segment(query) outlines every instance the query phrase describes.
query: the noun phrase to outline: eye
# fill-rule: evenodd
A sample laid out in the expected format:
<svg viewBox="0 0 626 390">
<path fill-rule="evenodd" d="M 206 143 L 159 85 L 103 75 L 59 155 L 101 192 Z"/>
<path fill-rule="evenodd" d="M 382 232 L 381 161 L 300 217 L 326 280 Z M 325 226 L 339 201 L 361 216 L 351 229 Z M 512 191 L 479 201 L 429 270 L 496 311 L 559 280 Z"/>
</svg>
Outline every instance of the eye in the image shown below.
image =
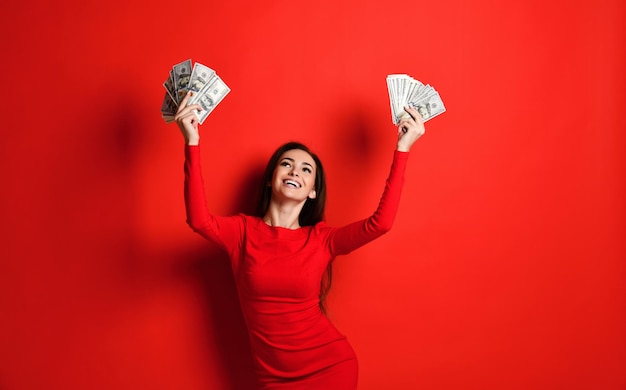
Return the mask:
<svg viewBox="0 0 626 390">
<path fill-rule="evenodd" d="M 312 170 L 308 167 L 304 167 L 303 170 L 303 172 L 311 174 L 309 173 L 312 173 Z"/>
<path fill-rule="evenodd" d="M 280 164 L 280 166 L 289 167 L 292 165 L 287 161 L 282 161 Z"/>
</svg>

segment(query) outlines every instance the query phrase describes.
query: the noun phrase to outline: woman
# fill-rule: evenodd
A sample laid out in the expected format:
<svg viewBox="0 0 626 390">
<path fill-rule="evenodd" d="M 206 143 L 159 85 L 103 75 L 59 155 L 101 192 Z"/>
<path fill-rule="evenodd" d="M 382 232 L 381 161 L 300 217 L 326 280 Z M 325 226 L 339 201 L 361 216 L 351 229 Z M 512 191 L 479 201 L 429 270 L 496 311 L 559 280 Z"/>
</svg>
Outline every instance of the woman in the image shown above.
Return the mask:
<svg viewBox="0 0 626 390">
<path fill-rule="evenodd" d="M 215 216 L 207 210 L 200 166 L 198 120 L 193 110 L 202 110 L 197 104 L 187 106 L 188 94 L 180 105 L 175 119 L 185 139 L 185 198 L 188 223 L 193 230 L 220 246 L 229 254 L 242 310 L 247 326 L 260 389 L 356 389 L 358 369 L 355 353 L 345 338 L 327 319 L 320 305 L 321 283 L 326 270 L 337 255 L 346 254 L 387 232 L 391 228 L 399 201 L 408 153 L 413 144 L 425 131 L 419 112 L 412 108 L 404 108 L 410 116 L 399 122 L 397 144 L 391 171 L 377 211 L 369 218 L 338 228 L 330 227 L 322 220 L 326 193 L 323 167 L 319 159 L 302 144 L 286 143 L 274 153 L 265 171 L 257 216 L 238 215 L 226 217 Z"/>
</svg>

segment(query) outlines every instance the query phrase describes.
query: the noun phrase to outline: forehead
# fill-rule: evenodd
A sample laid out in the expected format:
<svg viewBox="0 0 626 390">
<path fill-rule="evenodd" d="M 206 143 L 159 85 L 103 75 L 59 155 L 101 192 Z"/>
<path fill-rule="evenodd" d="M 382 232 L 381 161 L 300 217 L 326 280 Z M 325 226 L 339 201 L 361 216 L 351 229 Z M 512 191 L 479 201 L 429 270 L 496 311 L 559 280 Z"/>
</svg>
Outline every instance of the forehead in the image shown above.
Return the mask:
<svg viewBox="0 0 626 390">
<path fill-rule="evenodd" d="M 297 163 L 306 163 L 314 167 L 316 166 L 313 157 L 308 153 L 300 149 L 293 149 L 285 152 L 281 155 L 279 161 L 287 158 L 293 160 Z"/>
</svg>

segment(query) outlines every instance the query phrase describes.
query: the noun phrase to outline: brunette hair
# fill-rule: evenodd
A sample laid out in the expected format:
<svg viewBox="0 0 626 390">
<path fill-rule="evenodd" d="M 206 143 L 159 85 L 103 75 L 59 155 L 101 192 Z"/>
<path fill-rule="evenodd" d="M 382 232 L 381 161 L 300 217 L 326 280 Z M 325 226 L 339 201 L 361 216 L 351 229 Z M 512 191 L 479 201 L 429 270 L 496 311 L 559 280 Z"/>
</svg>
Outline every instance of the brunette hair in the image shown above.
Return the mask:
<svg viewBox="0 0 626 390">
<path fill-rule="evenodd" d="M 315 162 L 316 168 L 314 187 L 316 194 L 315 199 L 307 198 L 299 216 L 299 222 L 300 226 L 312 226 L 324 220 L 324 215 L 326 200 L 326 179 L 323 167 L 321 161 L 317 155 L 312 152 L 306 145 L 298 142 L 288 142 L 277 148 L 270 158 L 267 164 L 260 184 L 257 201 L 256 216 L 262 218 L 265 216 L 269 208 L 272 194 L 272 187 L 267 183 L 271 183 L 274 171 L 281 157 L 285 152 L 296 149 L 301 150 L 309 154 Z M 320 307 L 323 313 L 326 314 L 325 300 L 330 290 L 332 279 L 332 263 L 329 263 L 321 281 L 320 290 Z"/>
<path fill-rule="evenodd" d="M 299 215 L 299 222 L 300 226 L 312 226 L 324 220 L 324 214 L 326 199 L 326 180 L 322 164 L 318 156 L 311 152 L 309 148 L 303 144 L 296 142 L 288 142 L 277 149 L 270 158 L 266 167 L 260 184 L 256 212 L 256 216 L 263 218 L 267 212 L 269 208 L 272 192 L 272 187 L 267 183 L 271 183 L 274 171 L 282 155 L 287 151 L 296 149 L 304 151 L 312 157 L 316 166 L 316 172 L 314 186 L 316 193 L 315 199 L 308 198 L 305 203 Z"/>
</svg>

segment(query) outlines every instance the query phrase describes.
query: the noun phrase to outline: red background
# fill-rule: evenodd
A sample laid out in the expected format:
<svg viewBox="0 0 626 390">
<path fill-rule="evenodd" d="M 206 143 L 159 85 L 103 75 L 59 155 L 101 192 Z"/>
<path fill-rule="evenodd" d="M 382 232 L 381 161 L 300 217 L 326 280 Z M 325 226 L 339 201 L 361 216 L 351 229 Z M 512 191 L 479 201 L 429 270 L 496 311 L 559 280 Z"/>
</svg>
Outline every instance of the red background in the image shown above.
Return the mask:
<svg viewBox="0 0 626 390">
<path fill-rule="evenodd" d="M 427 132 L 412 151 L 400 213 L 390 234 L 338 261 L 330 303 L 331 318 L 348 337 L 360 358 L 360 389 L 626 389 L 626 157 L 624 106 L 626 102 L 626 7 L 621 0 L 570 1 L 559 7 L 544 1 L 284 1 L 92 2 L 62 1 L 8 2 L 0 15 L 3 124 L 1 155 L 0 388 L 5 389 L 247 389 L 253 381 L 244 326 L 225 257 L 185 226 L 182 192 L 183 140 L 175 125 L 165 125 L 159 116 L 164 81 L 172 65 L 190 57 L 217 70 L 232 91 L 202 127 L 203 162 L 210 206 L 221 214 L 250 209 L 249 192 L 270 152 L 282 142 L 294 139 L 308 143 L 322 157 L 329 175 L 328 223 L 338 225 L 369 215 L 377 204 L 391 160 L 396 130 L 391 124 L 385 78 L 388 73 L 407 73 L 437 88 L 449 111 L 427 123 Z"/>
</svg>

